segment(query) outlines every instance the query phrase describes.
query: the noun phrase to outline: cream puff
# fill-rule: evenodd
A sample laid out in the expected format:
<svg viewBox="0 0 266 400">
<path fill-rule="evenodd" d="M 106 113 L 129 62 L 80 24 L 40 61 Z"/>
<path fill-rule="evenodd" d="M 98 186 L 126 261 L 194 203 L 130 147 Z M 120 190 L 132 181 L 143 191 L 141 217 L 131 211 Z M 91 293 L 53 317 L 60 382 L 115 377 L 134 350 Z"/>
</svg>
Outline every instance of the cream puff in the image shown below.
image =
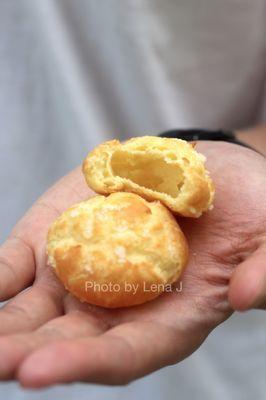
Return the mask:
<svg viewBox="0 0 266 400">
<path fill-rule="evenodd" d="M 50 227 L 47 240 L 48 263 L 53 267 L 56 274 L 62 282 L 67 290 L 82 301 L 109 308 L 131 306 L 143 303 L 153 299 L 163 292 L 165 287 L 170 285 L 179 278 L 187 262 L 188 256 L 188 248 L 186 240 L 175 219 L 165 206 L 158 201 L 148 202 L 137 194 L 121 192 L 117 192 L 106 197 L 101 194 L 73 206 L 63 213 Z"/>
<path fill-rule="evenodd" d="M 90 152 L 83 163 L 83 171 L 87 184 L 96 192 L 102 194 L 109 194 L 115 192 L 130 192 L 138 194 L 148 200 L 159 200 L 175 214 L 187 217 L 199 217 L 205 211 L 211 208 L 214 197 L 214 186 L 207 170 L 204 165 L 205 157 L 196 151 L 193 144 L 179 139 L 144 136 L 130 139 L 122 144 L 117 140 L 108 141 L 100 145 Z"/>
</svg>

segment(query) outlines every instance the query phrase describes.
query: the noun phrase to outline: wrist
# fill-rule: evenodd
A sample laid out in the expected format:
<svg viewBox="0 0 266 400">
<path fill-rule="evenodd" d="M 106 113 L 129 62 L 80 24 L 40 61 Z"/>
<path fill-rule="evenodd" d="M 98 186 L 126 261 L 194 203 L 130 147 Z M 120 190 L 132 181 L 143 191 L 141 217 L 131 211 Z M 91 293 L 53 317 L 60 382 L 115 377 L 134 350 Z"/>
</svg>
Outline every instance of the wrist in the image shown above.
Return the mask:
<svg viewBox="0 0 266 400">
<path fill-rule="evenodd" d="M 262 154 L 266 155 L 266 125 L 259 125 L 261 126 L 256 126 L 251 128 L 235 132 L 237 139 L 238 139 L 248 144 Z"/>
<path fill-rule="evenodd" d="M 159 136 L 163 137 L 174 138 L 178 138 L 189 141 L 199 141 L 203 140 L 218 141 L 222 141 L 239 145 L 249 148 L 255 151 L 260 152 L 260 150 L 252 146 L 247 142 L 241 140 L 238 135 L 232 131 L 222 130 L 217 130 L 195 129 L 174 129 L 176 130 L 171 130 L 160 133 Z"/>
</svg>

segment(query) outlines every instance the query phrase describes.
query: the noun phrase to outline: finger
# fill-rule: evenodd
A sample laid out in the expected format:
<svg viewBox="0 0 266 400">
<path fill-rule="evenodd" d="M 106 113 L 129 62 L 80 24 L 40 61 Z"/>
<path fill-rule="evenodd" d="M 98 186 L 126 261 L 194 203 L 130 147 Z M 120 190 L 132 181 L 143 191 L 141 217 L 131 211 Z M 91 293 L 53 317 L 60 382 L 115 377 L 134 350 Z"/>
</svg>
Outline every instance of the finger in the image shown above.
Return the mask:
<svg viewBox="0 0 266 400">
<path fill-rule="evenodd" d="M 55 289 L 49 289 L 44 286 L 34 285 L 34 286 L 19 294 L 13 299 L 11 300 L 0 309 L 0 335 L 22 332 L 27 332 L 37 328 L 49 320 L 62 314 L 62 292 L 58 291 Z"/>
<path fill-rule="evenodd" d="M 253 308 L 260 308 L 265 309 L 266 301 L 266 245 L 259 248 L 255 253 L 239 265 L 234 272 L 230 281 L 229 292 L 229 301 L 232 307 L 236 310 L 242 311 Z"/>
<path fill-rule="evenodd" d="M 6 300 L 12 297 L 30 285 L 34 279 L 35 271 L 35 262 L 32 248 L 22 239 L 18 236 L 11 236 L 0 248 L 0 301 Z"/>
<path fill-rule="evenodd" d="M 40 327 L 36 331 L 24 334 L 17 334 L 0 337 L 0 352 L 1 356 L 0 371 L 0 379 L 5 380 L 13 378 L 16 370 L 21 362 L 33 351 L 46 344 L 62 340 L 63 339 L 69 339 L 92 336 L 96 336 L 104 332 L 107 328 L 105 324 L 96 318 L 83 312 L 77 312 L 56 318 Z"/>
<path fill-rule="evenodd" d="M 37 201 L 33 206 L 15 226 L 10 237 L 0 248 L 0 301 L 6 300 L 12 297 L 30 285 L 34 278 L 35 272 L 35 265 L 41 264 L 43 260 L 43 244 L 45 241 L 48 228 L 52 221 L 65 209 L 76 202 L 80 201 L 92 196 L 93 192 L 87 186 L 79 165 L 79 167 L 61 179 L 42 196 Z"/>
<path fill-rule="evenodd" d="M 96 338 L 83 338 L 76 340 L 68 340 L 48 345 L 32 353 L 20 366 L 17 373 L 17 378 L 24 387 L 42 387 L 54 384 L 76 381 L 82 381 L 109 384 L 123 384 L 153 371 L 164 366 L 182 359 L 188 355 L 187 336 L 185 332 L 179 335 L 172 329 L 160 324 L 149 322 L 140 322 L 124 324 L 110 330 L 106 333 Z M 193 345 L 189 342 L 191 353 L 198 343 Z"/>
</svg>

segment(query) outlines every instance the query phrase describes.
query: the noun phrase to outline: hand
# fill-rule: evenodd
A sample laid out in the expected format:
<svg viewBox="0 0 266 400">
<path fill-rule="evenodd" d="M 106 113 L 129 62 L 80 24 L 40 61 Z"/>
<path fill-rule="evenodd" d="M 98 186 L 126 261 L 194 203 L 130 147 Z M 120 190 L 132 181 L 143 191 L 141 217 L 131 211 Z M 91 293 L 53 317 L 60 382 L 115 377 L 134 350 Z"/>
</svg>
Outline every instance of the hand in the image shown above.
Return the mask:
<svg viewBox="0 0 266 400">
<path fill-rule="evenodd" d="M 0 379 L 17 378 L 24 387 L 43 387 L 51 384 L 75 381 L 95 382 L 110 384 L 123 384 L 167 365 L 180 361 L 197 349 L 211 331 L 232 314 L 232 308 L 244 310 L 264 303 L 266 292 L 266 266 L 265 262 L 266 244 L 266 162 L 263 157 L 250 150 L 234 145 L 225 143 L 205 142 L 196 147 L 208 157 L 207 165 L 216 184 L 216 197 L 214 209 L 197 220 L 179 219 L 180 224 L 189 242 L 190 250 L 190 261 L 182 277 L 182 290 L 163 294 L 158 299 L 140 306 L 125 309 L 109 310 L 79 302 L 66 292 L 46 263 L 45 250 L 46 233 L 51 222 L 64 210 L 72 204 L 88 198 L 93 193 L 87 188 L 79 167 L 64 178 L 43 195 L 18 224 L 0 250 L 0 295 L 2 300 L 11 299 L 0 311 Z"/>
</svg>

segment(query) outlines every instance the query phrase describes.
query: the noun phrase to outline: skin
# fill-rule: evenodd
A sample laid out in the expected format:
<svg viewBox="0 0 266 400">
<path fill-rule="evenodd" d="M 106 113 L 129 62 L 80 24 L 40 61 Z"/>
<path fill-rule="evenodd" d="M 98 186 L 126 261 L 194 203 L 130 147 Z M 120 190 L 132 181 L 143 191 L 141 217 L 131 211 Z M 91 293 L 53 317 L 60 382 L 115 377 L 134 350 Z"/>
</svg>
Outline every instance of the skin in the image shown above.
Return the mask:
<svg viewBox="0 0 266 400">
<path fill-rule="evenodd" d="M 258 125 L 249 128 L 245 130 L 237 131 L 235 133 L 238 139 L 248 144 L 253 148 L 257 150 L 261 153 L 265 155 L 266 155 L 266 125 Z"/>
<path fill-rule="evenodd" d="M 197 145 L 197 149 L 207 156 L 207 166 L 216 185 L 216 197 L 213 210 L 204 214 L 199 220 L 177 218 L 188 240 L 190 249 L 190 260 L 182 278 L 183 290 L 164 294 L 155 300 L 140 306 L 124 309 L 109 310 L 81 303 L 66 292 L 46 262 L 45 249 L 46 236 L 49 225 L 60 213 L 71 205 L 93 195 L 86 185 L 79 167 L 57 183 L 38 200 L 13 230 L 10 236 L 0 249 L 0 290 L 1 300 L 11 299 L 0 310 L 0 379 L 5 380 L 15 378 L 25 387 L 43 387 L 58 383 L 78 381 L 112 384 L 123 384 L 170 364 L 176 363 L 187 357 L 198 348 L 212 330 L 229 317 L 234 310 L 245 310 L 266 305 L 266 161 L 261 155 L 240 146 L 221 142 L 202 142 Z"/>
</svg>

